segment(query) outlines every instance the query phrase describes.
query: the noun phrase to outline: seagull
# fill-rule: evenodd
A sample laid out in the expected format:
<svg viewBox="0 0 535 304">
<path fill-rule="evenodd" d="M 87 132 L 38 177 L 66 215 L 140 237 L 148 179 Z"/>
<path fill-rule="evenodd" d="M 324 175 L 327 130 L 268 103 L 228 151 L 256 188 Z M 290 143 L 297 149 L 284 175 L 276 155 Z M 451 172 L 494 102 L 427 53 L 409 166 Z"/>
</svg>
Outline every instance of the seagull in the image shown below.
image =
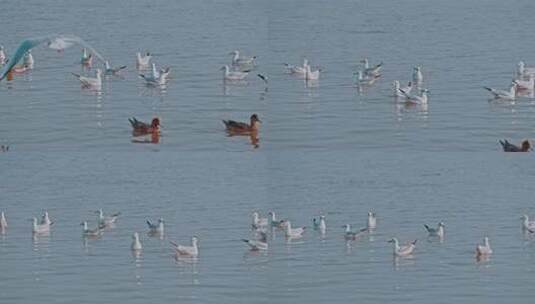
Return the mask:
<svg viewBox="0 0 535 304">
<path fill-rule="evenodd" d="M 23 65 L 28 67 L 29 69 L 33 69 L 34 67 L 34 59 L 31 53 L 31 49 L 30 51 L 29 49 L 23 58 Z"/>
<path fill-rule="evenodd" d="M 257 56 L 249 57 L 240 57 L 240 52 L 237 50 L 234 51 L 229 53 L 229 55 L 233 55 L 232 64 L 236 66 L 247 65 L 254 65 L 256 57 Z"/>
<path fill-rule="evenodd" d="M 365 58 L 360 62 L 364 64 L 364 75 L 368 76 L 372 76 L 376 78 L 378 77 L 376 76 L 380 76 L 380 71 L 382 67 L 383 63 L 382 62 L 372 67 L 369 66 L 369 63 L 367 58 Z"/>
<path fill-rule="evenodd" d="M 320 70 L 312 71 L 311 70 L 310 65 L 307 65 L 306 68 L 305 79 L 308 80 L 319 80 L 320 74 Z"/>
<path fill-rule="evenodd" d="M 518 90 L 531 90 L 535 89 L 535 74 L 529 74 L 528 79 L 529 80 L 517 79 L 512 81 L 517 85 L 516 88 Z"/>
<path fill-rule="evenodd" d="M 173 246 L 175 250 L 176 255 L 178 256 L 182 256 L 197 257 L 199 253 L 198 246 L 198 238 L 194 236 L 191 239 L 192 246 L 188 246 L 180 245 L 174 242 L 170 242 Z"/>
<path fill-rule="evenodd" d="M 44 36 L 31 38 L 22 41 L 19 46 L 9 59 L 7 64 L 0 69 L 0 81 L 6 77 L 7 75 L 13 68 L 27 53 L 31 49 L 41 44 L 46 42 L 49 48 L 57 50 L 62 50 L 75 44 L 80 45 L 88 49 L 99 59 L 104 63 L 105 60 L 94 48 L 82 39 L 74 35 L 48 35 Z"/>
<path fill-rule="evenodd" d="M 370 85 L 374 83 L 380 76 L 376 75 L 366 75 L 361 71 L 359 71 L 356 73 L 357 77 L 357 84 L 360 85 Z"/>
<path fill-rule="evenodd" d="M 267 213 L 270 216 L 269 221 L 269 223 L 271 226 L 272 227 L 282 228 L 282 225 L 283 221 L 276 220 L 276 216 L 274 212 L 272 211 L 271 211 Z"/>
<path fill-rule="evenodd" d="M 104 228 L 113 226 L 116 222 L 118 218 L 118 217 L 121 213 L 120 212 L 116 213 L 111 216 L 104 216 L 103 210 L 101 209 L 98 210 L 94 212 L 97 214 L 98 214 L 98 223 L 99 227 Z"/>
<path fill-rule="evenodd" d="M 265 232 L 259 232 L 260 237 L 258 240 L 242 239 L 242 241 L 246 243 L 249 246 L 251 251 L 268 250 L 267 235 Z"/>
<path fill-rule="evenodd" d="M 92 64 L 92 58 L 93 60 L 92 54 L 88 54 L 87 49 L 85 48 L 82 49 L 81 64 L 87 66 L 91 66 Z"/>
<path fill-rule="evenodd" d="M 504 139 L 503 141 L 499 139 L 499 142 L 502 146 L 504 152 L 527 152 L 532 150 L 529 140 L 525 140 L 521 143 L 521 147 L 515 145 L 509 142 L 508 140 Z"/>
<path fill-rule="evenodd" d="M 319 216 L 319 219 L 314 218 L 313 220 L 313 224 L 314 230 L 319 230 L 321 234 L 325 234 L 326 230 L 326 226 L 325 217 L 326 216 L 323 215 Z"/>
<path fill-rule="evenodd" d="M 138 232 L 134 232 L 132 236 L 133 242 L 132 240 L 131 249 L 133 251 L 141 251 L 142 249 L 142 244 L 141 244 Z"/>
<path fill-rule="evenodd" d="M 108 60 L 106 60 L 105 63 L 105 74 L 108 75 L 115 75 L 119 73 L 122 70 L 127 68 L 127 66 L 113 67 L 112 68 Z"/>
<path fill-rule="evenodd" d="M 167 68 L 162 70 L 158 70 L 156 67 L 155 63 L 152 63 L 152 66 L 151 75 L 149 75 L 139 74 L 140 77 L 146 81 L 148 85 L 164 85 L 167 81 L 168 76 L 170 72 L 170 68 Z"/>
<path fill-rule="evenodd" d="M 303 76 L 305 76 L 308 64 L 308 61 L 305 57 L 303 60 L 303 66 L 294 66 L 286 63 L 284 64 L 291 74 L 297 74 Z"/>
<path fill-rule="evenodd" d="M 1 66 L 7 63 L 7 57 L 4 50 L 4 47 L 0 45 L 0 66 Z"/>
<path fill-rule="evenodd" d="M 531 231 L 529 232 L 535 231 L 535 221 L 530 221 L 528 215 L 524 215 L 521 217 L 522 221 L 522 228 L 525 230 Z"/>
<path fill-rule="evenodd" d="M 509 100 L 515 100 L 516 96 L 516 90 L 517 84 L 513 81 L 510 88 L 508 91 L 504 90 L 498 90 L 491 88 L 487 87 L 483 87 L 487 90 L 493 95 L 494 99 Z"/>
<path fill-rule="evenodd" d="M 444 227 L 445 227 L 444 223 L 440 222 L 439 222 L 437 228 L 432 228 L 427 225 L 424 224 L 424 226 L 427 231 L 429 236 L 432 237 L 436 237 L 443 238 L 444 236 Z"/>
<path fill-rule="evenodd" d="M 367 224 L 367 228 L 370 230 L 375 229 L 377 224 L 377 222 L 376 213 L 369 211 L 371 212 L 368 212 Z"/>
<path fill-rule="evenodd" d="M 8 226 L 7 221 L 5 217 L 5 215 L 3 211 L 1 212 L 0 213 L 0 231 L 2 231 L 6 229 L 7 229 Z"/>
<path fill-rule="evenodd" d="M 490 246 L 488 237 L 484 237 L 484 241 L 483 245 L 479 244 L 476 247 L 476 256 L 479 257 L 484 256 L 488 256 L 492 254 L 493 252 Z"/>
<path fill-rule="evenodd" d="M 152 56 L 148 51 L 143 57 L 139 51 L 136 55 L 136 59 L 137 59 L 136 63 L 137 69 L 145 69 L 149 67 L 150 61 L 152 57 Z"/>
<path fill-rule="evenodd" d="M 352 231 L 351 229 L 351 225 L 349 224 L 345 224 L 345 225 L 341 227 L 345 228 L 344 238 L 347 240 L 355 240 L 361 236 L 364 232 L 368 231 L 368 228 L 363 228 L 361 229 L 357 232 Z"/>
<path fill-rule="evenodd" d="M 406 245 L 402 246 L 399 246 L 399 242 L 397 238 L 393 238 L 387 242 L 393 243 L 393 252 L 394 256 L 399 257 L 405 257 L 411 255 L 415 249 L 417 240 L 415 240 Z"/>
<path fill-rule="evenodd" d="M 260 218 L 258 212 L 253 212 L 252 215 L 252 227 L 256 229 L 262 227 L 268 226 L 268 219 L 266 218 Z"/>
<path fill-rule="evenodd" d="M 53 223 L 47 224 L 38 224 L 37 218 L 33 217 L 35 218 L 32 218 L 32 233 L 37 234 L 41 234 L 48 233 L 50 230 L 51 225 L 53 225 Z"/>
<path fill-rule="evenodd" d="M 224 71 L 223 75 L 223 79 L 226 80 L 234 81 L 238 80 L 242 80 L 246 78 L 248 74 L 248 72 L 230 71 L 229 67 L 228 65 L 224 65 L 220 70 Z"/>
<path fill-rule="evenodd" d="M 152 222 L 148 220 L 146 221 L 150 231 L 149 233 L 154 234 L 163 234 L 164 232 L 164 222 L 163 218 L 159 218 L 158 223 L 152 223 Z"/>
<path fill-rule="evenodd" d="M 86 220 L 79 225 L 83 226 L 82 232 L 84 236 L 91 237 L 97 237 L 101 235 L 102 233 L 102 231 L 100 227 L 98 226 L 94 229 L 89 229 Z"/>
<path fill-rule="evenodd" d="M 421 90 L 421 91 L 420 95 L 410 95 L 407 93 L 402 90 L 404 89 L 399 89 L 399 91 L 403 94 L 406 99 L 406 102 L 410 104 L 414 104 L 423 105 L 428 103 L 428 98 L 427 94 L 430 92 L 426 89 Z"/>
<path fill-rule="evenodd" d="M 298 238 L 302 237 L 304 232 L 305 232 L 306 227 L 293 228 L 291 227 L 291 223 L 289 220 L 285 220 L 283 225 L 284 225 L 285 230 L 285 234 L 287 238 Z"/>
<path fill-rule="evenodd" d="M 83 88 L 91 88 L 95 89 L 100 90 L 102 83 L 101 75 L 102 71 L 100 69 L 96 69 L 96 77 L 89 77 L 78 75 L 80 74 L 70 73 L 73 75 L 79 80 Z"/>
<path fill-rule="evenodd" d="M 533 75 L 535 74 L 535 67 L 526 67 L 524 62 L 522 61 L 520 61 L 517 66 L 517 74 L 519 77 L 523 77 Z"/>
<path fill-rule="evenodd" d="M 416 85 L 420 85 L 423 81 L 423 76 L 421 71 L 421 67 L 420 66 L 416 66 L 415 68 L 414 66 L 413 77 L 413 81 Z"/>
<path fill-rule="evenodd" d="M 50 225 L 52 222 L 49 217 L 49 215 L 47 211 L 45 211 L 42 217 L 40 224 L 43 224 Z"/>
<path fill-rule="evenodd" d="M 412 83 L 413 82 L 409 81 L 406 87 L 401 88 L 400 86 L 400 82 L 396 80 L 396 81 L 393 82 L 394 96 L 403 98 L 406 96 L 402 93 L 401 93 L 400 89 L 407 93 L 409 95 L 412 89 Z"/>
</svg>

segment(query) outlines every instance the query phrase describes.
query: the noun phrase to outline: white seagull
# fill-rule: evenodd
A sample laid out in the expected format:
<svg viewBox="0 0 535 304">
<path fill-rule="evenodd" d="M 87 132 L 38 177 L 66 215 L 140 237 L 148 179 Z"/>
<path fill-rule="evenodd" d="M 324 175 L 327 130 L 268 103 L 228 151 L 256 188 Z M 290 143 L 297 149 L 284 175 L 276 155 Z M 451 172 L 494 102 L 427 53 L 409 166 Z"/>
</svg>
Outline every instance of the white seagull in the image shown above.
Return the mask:
<svg viewBox="0 0 535 304">
<path fill-rule="evenodd" d="M 516 96 L 516 90 L 517 84 L 513 81 L 510 88 L 508 91 L 504 90 L 498 90 L 491 88 L 487 87 L 483 87 L 487 90 L 493 95 L 494 99 L 507 100 L 515 100 Z"/>
<path fill-rule="evenodd" d="M 490 246 L 489 239 L 488 237 L 484 237 L 484 239 L 483 244 L 478 244 L 476 247 L 476 255 L 477 257 L 488 256 L 492 254 L 493 252 Z"/>
<path fill-rule="evenodd" d="M 259 232 L 260 238 L 256 240 L 246 239 L 242 239 L 242 241 L 246 243 L 250 248 L 250 250 L 255 251 L 264 250 L 268 250 L 267 235 L 265 232 Z"/>
<path fill-rule="evenodd" d="M 98 226 L 102 228 L 109 227 L 113 226 L 116 222 L 118 218 L 118 217 L 121 213 L 120 212 L 116 213 L 111 216 L 104 216 L 103 210 L 101 209 L 98 210 L 94 212 L 97 214 L 98 214 Z"/>
<path fill-rule="evenodd" d="M 310 65 L 307 65 L 306 68 L 305 79 L 308 80 L 319 80 L 320 76 L 320 70 L 318 70 L 312 71 Z"/>
<path fill-rule="evenodd" d="M 286 63 L 284 64 L 290 73 L 291 74 L 296 74 L 301 76 L 305 76 L 308 64 L 308 61 L 305 57 L 303 60 L 303 66 L 296 66 L 290 65 Z"/>
<path fill-rule="evenodd" d="M 285 234 L 287 238 L 298 238 L 302 237 L 305 231 L 306 227 L 293 228 L 291 227 L 291 223 L 289 220 L 285 220 L 284 222 Z"/>
<path fill-rule="evenodd" d="M 50 228 L 53 223 L 47 224 L 38 224 L 38 221 L 36 217 L 32 218 L 32 233 L 37 234 L 44 234 L 50 232 Z"/>
<path fill-rule="evenodd" d="M 361 71 L 359 71 L 356 73 L 357 77 L 357 84 L 360 85 L 370 85 L 374 83 L 379 77 L 380 76 L 374 75 L 370 75 L 366 74 Z"/>
<path fill-rule="evenodd" d="M 141 251 L 143 247 L 142 246 L 139 236 L 138 232 L 134 232 L 132 236 L 133 242 L 132 240 L 131 249 L 133 251 Z"/>
<path fill-rule="evenodd" d="M 174 242 L 170 242 L 173 246 L 175 250 L 176 255 L 178 256 L 182 256 L 197 257 L 199 253 L 198 246 L 198 238 L 194 236 L 191 240 L 192 245 L 188 246 L 180 245 Z"/>
<path fill-rule="evenodd" d="M 240 57 L 240 52 L 237 50 L 232 51 L 234 52 L 229 53 L 229 55 L 233 55 L 232 62 L 232 64 L 236 66 L 247 65 L 254 65 L 256 57 L 257 56 L 249 57 Z"/>
<path fill-rule="evenodd" d="M 4 50 L 4 47 L 0 45 L 0 66 L 1 66 L 7 63 L 7 57 Z"/>
<path fill-rule="evenodd" d="M 105 63 L 105 74 L 108 75 L 115 75 L 119 73 L 122 70 L 127 68 L 127 66 L 113 67 L 110 64 L 108 60 L 106 60 Z"/>
<path fill-rule="evenodd" d="M 361 229 L 357 232 L 352 231 L 351 229 L 351 225 L 349 224 L 345 224 L 345 225 L 341 227 L 345 228 L 344 237 L 347 240 L 355 240 L 361 236 L 362 236 L 364 232 L 368 231 L 368 228 L 363 228 Z"/>
<path fill-rule="evenodd" d="M 517 74 L 519 77 L 523 77 L 535 74 L 535 67 L 526 67 L 524 62 L 522 61 L 520 61 L 517 66 Z"/>
<path fill-rule="evenodd" d="M 150 231 L 149 232 L 149 233 L 154 234 L 163 234 L 164 232 L 164 222 L 163 218 L 159 218 L 158 223 L 152 223 L 152 222 L 148 220 L 146 221 Z"/>
<path fill-rule="evenodd" d="M 393 252 L 394 256 L 399 257 L 403 257 L 410 256 L 414 251 L 416 247 L 415 244 L 416 246 L 417 239 L 412 242 L 411 242 L 406 245 L 402 246 L 399 245 L 399 242 L 397 238 L 393 238 L 387 242 L 393 243 Z"/>
<path fill-rule="evenodd" d="M 145 55 L 141 55 L 141 54 L 139 51 L 136 55 L 136 63 L 137 69 L 145 69 L 149 67 L 151 58 L 152 58 L 152 56 L 148 51 Z"/>
<path fill-rule="evenodd" d="M 82 234 L 85 236 L 90 237 L 97 237 L 101 235 L 102 234 L 102 230 L 98 226 L 94 229 L 89 229 L 86 220 L 79 225 L 83 226 L 82 230 Z"/>
<path fill-rule="evenodd" d="M 521 217 L 522 221 L 522 228 L 531 232 L 535 232 L 535 221 L 530 221 L 528 215 L 524 215 Z"/>
<path fill-rule="evenodd" d="M 2 231 L 6 229 L 7 229 L 8 226 L 6 218 L 4 212 L 2 212 L 4 211 L 0 212 L 0 231 Z"/>
<path fill-rule="evenodd" d="M 517 79 L 512 81 L 517 85 L 517 89 L 520 90 L 531 90 L 535 89 L 535 74 L 529 74 L 528 79 L 529 80 Z"/>
<path fill-rule="evenodd" d="M 228 65 L 226 65 L 219 69 L 223 71 L 223 79 L 226 80 L 233 81 L 242 80 L 246 78 L 249 73 L 248 72 L 230 71 L 230 69 Z"/>
<path fill-rule="evenodd" d="M 102 86 L 102 82 L 101 75 L 102 71 L 100 69 L 96 69 L 96 77 L 92 77 L 82 76 L 78 74 L 72 73 L 80 82 L 83 88 L 91 88 L 99 90 Z"/>
<path fill-rule="evenodd" d="M 367 76 L 373 76 L 375 77 L 380 76 L 380 71 L 382 67 L 383 63 L 382 62 L 372 67 L 369 66 L 369 63 L 367 58 L 363 58 L 365 59 L 361 60 L 361 63 L 363 63 L 364 73 Z"/>
<path fill-rule="evenodd" d="M 399 91 L 403 94 L 406 99 L 406 102 L 412 104 L 424 105 L 428 103 L 428 95 L 426 95 L 430 92 L 426 89 L 421 90 L 420 95 L 411 95 L 403 91 L 403 89 L 399 89 Z"/>
<path fill-rule="evenodd" d="M 423 75 L 421 71 L 421 67 L 420 66 L 416 66 L 415 68 L 414 66 L 413 77 L 413 81 L 418 87 L 423 81 Z"/>
<path fill-rule="evenodd" d="M 269 213 L 268 211 L 269 219 L 269 223 L 271 227 L 274 227 L 281 228 L 282 226 L 283 221 L 277 220 L 276 217 L 275 212 L 271 211 Z"/>
<path fill-rule="evenodd" d="M 445 233 L 445 229 L 444 231 L 445 226 L 443 222 L 439 222 L 437 228 L 432 228 L 427 225 L 424 224 L 424 226 L 427 231 L 429 236 L 432 237 L 436 237 L 443 238 Z"/>
<path fill-rule="evenodd" d="M 47 211 L 46 210 L 42 216 L 40 224 L 43 224 L 50 225 L 52 222 L 49 217 L 49 215 Z"/>
<path fill-rule="evenodd" d="M 400 89 L 407 93 L 409 95 L 412 89 L 412 83 L 413 82 L 409 81 L 406 87 L 400 87 L 400 82 L 396 80 L 393 83 L 394 96 L 404 98 L 405 96 L 400 90 Z"/>
<path fill-rule="evenodd" d="M 262 218 L 260 217 L 258 212 L 253 212 L 252 215 L 252 227 L 256 229 L 268 226 L 268 219 L 266 218 Z"/>
<path fill-rule="evenodd" d="M 368 211 L 367 224 L 367 228 L 370 229 L 375 229 L 377 225 L 377 220 L 376 213 L 370 211 L 369 213 Z"/>
<path fill-rule="evenodd" d="M 33 69 L 34 67 L 34 59 L 31 53 L 31 50 L 28 50 L 26 54 L 23 58 L 23 65 L 27 66 L 29 69 Z"/>
<path fill-rule="evenodd" d="M 146 81 L 148 85 L 164 85 L 167 81 L 170 72 L 170 68 L 162 69 L 163 70 L 158 70 L 155 63 L 152 63 L 151 75 L 149 75 L 139 74 L 140 77 Z"/>
<path fill-rule="evenodd" d="M 319 230 L 321 234 L 325 234 L 326 230 L 326 224 L 325 217 L 326 216 L 323 215 L 319 216 L 319 219 L 314 218 L 313 220 L 313 224 L 314 230 Z"/>
</svg>

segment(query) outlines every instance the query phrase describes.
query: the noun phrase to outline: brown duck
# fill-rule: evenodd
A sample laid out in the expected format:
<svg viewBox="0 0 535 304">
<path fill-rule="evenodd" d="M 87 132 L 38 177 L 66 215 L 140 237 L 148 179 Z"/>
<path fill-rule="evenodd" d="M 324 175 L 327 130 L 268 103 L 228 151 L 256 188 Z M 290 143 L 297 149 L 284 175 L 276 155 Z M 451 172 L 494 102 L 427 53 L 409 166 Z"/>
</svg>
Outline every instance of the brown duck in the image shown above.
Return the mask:
<svg viewBox="0 0 535 304">
<path fill-rule="evenodd" d="M 252 114 L 250 118 L 250 123 L 238 122 L 231 120 L 222 120 L 226 127 L 226 131 L 232 135 L 247 135 L 256 134 L 258 131 L 260 126 L 261 120 L 259 119 L 257 114 Z"/>
<path fill-rule="evenodd" d="M 153 118 L 151 124 L 146 123 L 138 120 L 134 117 L 129 119 L 130 124 L 131 123 L 133 130 L 133 136 L 138 136 L 150 134 L 159 134 L 160 130 L 160 121 L 158 117 Z"/>
<path fill-rule="evenodd" d="M 527 139 L 522 142 L 520 147 L 515 145 L 511 143 L 507 140 L 500 140 L 499 142 L 502 146 L 504 152 L 527 152 L 532 150 L 531 147 L 530 143 Z"/>
</svg>

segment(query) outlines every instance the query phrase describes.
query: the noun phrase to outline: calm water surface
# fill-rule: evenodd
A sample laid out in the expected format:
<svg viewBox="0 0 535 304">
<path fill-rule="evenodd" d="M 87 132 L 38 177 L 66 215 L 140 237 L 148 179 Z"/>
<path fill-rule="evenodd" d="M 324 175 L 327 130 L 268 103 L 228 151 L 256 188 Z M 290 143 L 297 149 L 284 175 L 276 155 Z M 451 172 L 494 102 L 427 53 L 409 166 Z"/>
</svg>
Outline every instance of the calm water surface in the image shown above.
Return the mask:
<svg viewBox="0 0 535 304">
<path fill-rule="evenodd" d="M 523 98 L 514 104 L 490 103 L 482 85 L 506 89 L 519 59 L 535 65 L 533 34 L 535 2 L 529 1 L 263 1 L 93 1 L 74 4 L 69 1 L 6 1 L 0 2 L 0 41 L 10 54 L 22 39 L 52 33 L 72 33 L 83 37 L 115 65 L 129 65 L 123 78 L 106 78 L 101 94 L 81 90 L 70 72 L 80 72 L 78 48 L 67 49 L 62 55 L 40 46 L 33 51 L 37 66 L 32 73 L 0 84 L 0 143 L 12 146 L 10 152 L 0 154 L 0 209 L 6 212 L 10 227 L 0 239 L 0 303 L 26 303 L 37 300 L 48 303 L 145 302 L 218 303 L 307 303 L 384 302 L 437 303 L 525 302 L 534 297 L 535 239 L 521 234 L 519 216 L 535 213 L 532 200 L 535 171 L 531 155 L 507 155 L 499 152 L 498 138 L 519 139 L 533 137 L 535 99 Z M 269 252 L 252 255 L 239 240 L 250 236 L 250 214 L 253 210 L 274 211 L 298 225 L 310 225 L 313 216 L 326 213 L 328 229 L 325 239 L 310 230 L 303 239 L 288 243 L 280 232 L 273 233 Z M 270 76 L 269 90 L 252 74 L 247 84 L 224 86 L 218 69 L 231 60 L 227 53 L 236 48 L 258 57 L 258 72 Z M 396 105 L 390 91 L 392 80 L 408 81 L 414 65 L 422 65 L 430 100 L 428 108 L 408 108 Z M 150 89 L 141 83 L 134 68 L 135 51 L 152 51 L 157 64 L 171 66 L 173 78 L 165 89 Z M 128 116 L 148 120 L 156 114 L 162 119 L 163 133 L 160 145 L 131 144 Z M 82 240 L 79 223 L 84 219 L 94 226 L 96 208 L 122 212 L 117 228 L 97 240 Z M 245 120 L 255 111 L 264 122 L 256 150 L 247 138 L 226 137 L 220 119 Z M 373 86 L 358 92 L 351 75 L 364 55 L 374 62 L 384 61 L 384 76 Z M 364 225 L 367 210 L 376 210 L 380 219 L 374 234 L 347 247 L 342 235 L 342 224 Z M 283 63 L 299 64 L 304 56 L 323 70 L 318 86 L 310 87 L 284 72 Z M 199 259 L 175 261 L 168 240 L 187 243 L 192 235 L 200 237 Z M 55 222 L 51 236 L 32 239 L 28 218 L 39 215 L 46 208 Z M 395 235 L 404 241 L 419 239 L 413 259 L 394 260 L 387 240 Z M 476 263 L 473 248 L 487 234 L 495 252 L 488 262 Z M 166 219 L 166 236 L 163 241 L 146 235 L 145 219 Z M 443 243 L 427 239 L 423 223 L 433 225 L 444 220 L 448 236 Z M 132 232 L 140 231 L 145 248 L 142 256 L 134 259 L 129 250 Z M 13 7 L 26 17 L 14 19 Z"/>
</svg>

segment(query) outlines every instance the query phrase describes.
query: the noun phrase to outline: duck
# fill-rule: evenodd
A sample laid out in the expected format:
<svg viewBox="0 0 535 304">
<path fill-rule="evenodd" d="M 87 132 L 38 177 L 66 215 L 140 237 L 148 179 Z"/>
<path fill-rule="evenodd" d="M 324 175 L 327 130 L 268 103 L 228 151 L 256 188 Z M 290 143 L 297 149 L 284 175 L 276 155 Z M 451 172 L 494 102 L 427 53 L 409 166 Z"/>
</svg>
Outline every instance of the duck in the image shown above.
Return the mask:
<svg viewBox="0 0 535 304">
<path fill-rule="evenodd" d="M 378 64 L 374 66 L 370 67 L 369 64 L 368 60 L 366 57 L 359 62 L 363 63 L 363 67 L 364 69 L 363 71 L 365 76 L 372 76 L 376 78 L 378 77 L 376 76 L 380 76 L 380 71 L 383 65 L 383 61 Z"/>
<path fill-rule="evenodd" d="M 501 100 L 505 100 L 514 101 L 516 98 L 516 91 L 517 83 L 513 81 L 508 91 L 504 90 L 499 90 L 488 87 L 483 87 L 492 94 L 494 99 Z"/>
<path fill-rule="evenodd" d="M 132 134 L 133 132 L 133 136 L 138 136 L 152 134 L 161 132 L 160 131 L 160 121 L 158 117 L 154 117 L 151 122 L 150 124 L 138 120 L 134 117 L 128 119 L 133 129 Z"/>
<path fill-rule="evenodd" d="M 259 232 L 260 238 L 256 240 L 252 239 L 242 239 L 242 241 L 246 243 L 250 248 L 251 251 L 253 251 L 268 250 L 267 235 L 265 232 Z"/>
<path fill-rule="evenodd" d="M 109 61 L 107 59 L 105 62 L 105 74 L 108 75 L 116 75 L 122 70 L 127 68 L 127 66 L 113 67 L 111 66 Z"/>
<path fill-rule="evenodd" d="M 132 240 L 131 249 L 133 251 L 141 251 L 143 247 L 140 240 L 138 232 L 134 232 L 132 236 L 133 242 Z"/>
<path fill-rule="evenodd" d="M 46 210 L 42 216 L 40 224 L 43 224 L 50 225 L 52 222 L 49 217 L 49 215 L 47 211 Z"/>
<path fill-rule="evenodd" d="M 535 221 L 530 221 L 528 215 L 524 215 L 521 217 L 522 223 L 522 228 L 525 230 L 529 230 L 527 231 L 534 232 L 535 230 Z"/>
<path fill-rule="evenodd" d="M 83 226 L 82 231 L 83 236 L 90 237 L 97 237 L 101 235 L 102 233 L 102 231 L 100 227 L 98 225 L 97 227 L 93 229 L 90 229 L 89 230 L 87 221 L 84 221 L 79 225 Z"/>
<path fill-rule="evenodd" d="M 307 70 L 308 62 L 308 61 L 305 57 L 303 60 L 303 65 L 301 66 L 297 66 L 291 65 L 286 63 L 284 64 L 288 70 L 290 74 L 294 74 L 302 76 L 305 76 Z"/>
<path fill-rule="evenodd" d="M 92 54 L 88 54 L 87 49 L 85 48 L 82 49 L 81 63 L 82 65 L 87 66 L 91 66 L 92 64 L 92 60 L 93 58 Z"/>
<path fill-rule="evenodd" d="M 410 256 L 414 251 L 416 247 L 416 244 L 417 240 L 415 240 L 411 242 L 406 245 L 402 246 L 399 245 L 399 242 L 397 238 L 393 238 L 387 242 L 393 243 L 393 252 L 394 256 L 399 257 L 403 257 Z"/>
<path fill-rule="evenodd" d="M 436 237 L 443 238 L 445 233 L 444 229 L 445 227 L 444 223 L 443 222 L 439 222 L 437 228 L 432 228 L 425 224 L 424 225 L 424 226 L 427 231 L 429 236 L 432 237 Z"/>
<path fill-rule="evenodd" d="M 8 225 L 5 215 L 4 211 L 1 211 L 0 214 L 0 231 L 5 231 L 3 230 L 7 229 Z"/>
<path fill-rule="evenodd" d="M 314 230 L 316 230 L 320 231 L 321 234 L 325 234 L 326 230 L 326 225 L 325 216 L 320 214 L 319 219 L 314 218 L 313 220 L 313 224 Z"/>
<path fill-rule="evenodd" d="M 142 56 L 140 52 L 137 52 L 136 55 L 136 65 L 137 69 L 145 69 L 149 67 L 152 56 L 150 52 L 147 52 L 143 55 Z"/>
<path fill-rule="evenodd" d="M 345 225 L 341 227 L 345 228 L 344 237 L 347 240 L 355 240 L 361 236 L 362 236 L 364 232 L 368 231 L 368 228 L 363 228 L 361 229 L 357 232 L 352 231 L 351 229 L 351 225 L 349 224 L 345 224 Z"/>
<path fill-rule="evenodd" d="M 291 223 L 289 220 L 285 220 L 283 223 L 283 227 L 285 228 L 285 234 L 287 238 L 298 238 L 302 237 L 305 231 L 306 227 L 304 227 L 292 228 Z"/>
<path fill-rule="evenodd" d="M 528 152 L 532 150 L 531 145 L 529 140 L 523 140 L 520 147 L 513 144 L 508 141 L 509 140 L 504 139 L 503 141 L 499 140 L 504 152 Z"/>
<path fill-rule="evenodd" d="M 237 50 L 235 50 L 231 52 L 230 51 L 229 55 L 233 55 L 232 62 L 232 64 L 236 66 L 247 65 L 254 65 L 255 61 L 257 57 L 256 56 L 248 57 L 240 57 L 240 52 Z"/>
<path fill-rule="evenodd" d="M 413 84 L 414 82 L 417 86 L 418 85 L 422 84 L 423 80 L 423 75 L 421 71 L 421 67 L 419 66 L 415 66 L 413 70 Z"/>
<path fill-rule="evenodd" d="M 0 45 L 0 66 L 4 65 L 5 64 L 6 64 L 8 59 L 5 53 L 4 47 Z"/>
<path fill-rule="evenodd" d="M 50 228 L 53 224 L 54 223 L 46 224 L 38 224 L 37 218 L 33 217 L 35 218 L 32 218 L 32 233 L 37 234 L 45 234 L 49 232 L 50 232 Z"/>
<path fill-rule="evenodd" d="M 96 76 L 94 77 L 90 77 L 82 76 L 78 74 L 74 73 L 70 73 L 73 75 L 79 80 L 83 88 L 89 88 L 100 89 L 102 86 L 102 81 L 101 76 L 102 72 L 101 69 L 96 69 Z"/>
<path fill-rule="evenodd" d="M 194 237 L 191 238 L 191 246 L 188 246 L 180 245 L 174 242 L 170 242 L 173 247 L 174 247 L 176 256 L 181 256 L 196 257 L 199 255 L 198 242 L 198 238 L 194 236 Z"/>
<path fill-rule="evenodd" d="M 163 218 L 159 218 L 158 222 L 157 223 L 153 223 L 149 220 L 146 221 L 147 224 L 149 228 L 149 233 L 152 234 L 163 234 L 164 232 L 164 222 Z"/>
<path fill-rule="evenodd" d="M 367 223 L 367 228 L 370 230 L 375 229 L 377 225 L 377 220 L 376 213 L 375 213 L 371 211 L 368 212 Z"/>
<path fill-rule="evenodd" d="M 396 80 L 393 83 L 394 96 L 396 97 L 400 97 L 404 98 L 405 96 L 400 90 L 400 89 L 407 94 L 411 94 L 410 93 L 412 89 L 412 83 L 413 82 L 409 81 L 406 87 L 401 88 L 400 86 L 400 82 Z"/>
<path fill-rule="evenodd" d="M 476 256 L 479 257 L 484 256 L 488 256 L 492 254 L 493 252 L 490 246 L 489 239 L 488 237 L 484 237 L 483 242 L 483 244 L 477 244 L 476 249 Z"/>
<path fill-rule="evenodd" d="M 98 214 L 98 225 L 100 228 L 104 228 L 111 227 L 117 222 L 118 216 L 122 213 L 118 212 L 110 216 L 104 216 L 103 210 L 101 209 L 98 210 L 94 212 L 97 214 Z"/>
<path fill-rule="evenodd" d="M 428 96 L 429 90 L 425 89 L 421 90 L 420 95 L 411 95 L 403 91 L 403 89 L 399 89 L 399 90 L 404 96 L 406 100 L 406 103 L 410 104 L 425 105 L 428 103 Z"/>
<path fill-rule="evenodd" d="M 258 212 L 253 212 L 252 215 L 252 227 L 256 229 L 268 226 L 268 219 L 266 218 L 262 218 L 260 217 Z"/>
<path fill-rule="evenodd" d="M 305 80 L 319 80 L 320 76 L 320 70 L 318 70 L 312 71 L 310 65 L 307 65 L 306 67 Z"/>
<path fill-rule="evenodd" d="M 236 81 L 243 80 L 247 77 L 249 73 L 247 72 L 234 71 L 230 71 L 230 69 L 228 65 L 226 65 L 219 69 L 223 71 L 223 80 L 226 81 Z"/>
<path fill-rule="evenodd" d="M 262 121 L 259 119 L 257 114 L 252 114 L 250 117 L 250 122 L 249 124 L 242 122 L 238 122 L 231 120 L 223 120 L 224 126 L 225 124 L 226 131 L 232 135 L 249 135 L 256 134 L 259 130 L 260 125 Z"/>
</svg>

